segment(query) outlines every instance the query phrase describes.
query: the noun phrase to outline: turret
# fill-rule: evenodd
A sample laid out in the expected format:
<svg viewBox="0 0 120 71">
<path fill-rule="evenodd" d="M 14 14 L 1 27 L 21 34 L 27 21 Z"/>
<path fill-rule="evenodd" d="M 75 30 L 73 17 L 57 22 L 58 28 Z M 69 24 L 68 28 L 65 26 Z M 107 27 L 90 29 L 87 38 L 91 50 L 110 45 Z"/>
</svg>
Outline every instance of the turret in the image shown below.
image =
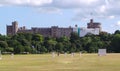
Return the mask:
<svg viewBox="0 0 120 71">
<path fill-rule="evenodd" d="M 12 32 L 14 36 L 17 32 L 18 30 L 18 23 L 19 22 L 15 21 L 13 22 L 12 23 Z"/>
</svg>

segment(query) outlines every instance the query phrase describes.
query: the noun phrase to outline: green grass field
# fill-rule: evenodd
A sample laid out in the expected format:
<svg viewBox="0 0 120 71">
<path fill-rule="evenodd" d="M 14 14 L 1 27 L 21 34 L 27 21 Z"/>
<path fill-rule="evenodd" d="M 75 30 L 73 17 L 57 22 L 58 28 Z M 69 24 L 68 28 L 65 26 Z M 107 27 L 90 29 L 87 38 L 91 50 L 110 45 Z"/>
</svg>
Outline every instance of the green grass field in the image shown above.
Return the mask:
<svg viewBox="0 0 120 71">
<path fill-rule="evenodd" d="M 11 59 L 11 55 L 5 55 L 1 56 L 3 57 L 1 61 L 0 59 L 0 71 L 120 71 L 120 54 L 107 54 L 107 56 L 97 56 L 97 54 L 82 54 L 81 58 L 79 54 L 75 54 L 75 55 L 73 58 L 70 54 L 65 56 L 66 55 L 63 55 L 57 56 L 53 58 L 51 54 L 42 54 L 40 55 L 14 55 L 13 59 L 12 57 Z"/>
</svg>

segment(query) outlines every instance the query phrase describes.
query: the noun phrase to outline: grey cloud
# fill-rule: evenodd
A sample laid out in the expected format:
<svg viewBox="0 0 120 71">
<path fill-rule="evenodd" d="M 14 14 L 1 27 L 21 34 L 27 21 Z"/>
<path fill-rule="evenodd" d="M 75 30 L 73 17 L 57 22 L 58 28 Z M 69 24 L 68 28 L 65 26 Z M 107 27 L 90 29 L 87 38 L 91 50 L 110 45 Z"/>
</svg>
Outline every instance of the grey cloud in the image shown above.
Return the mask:
<svg viewBox="0 0 120 71">
<path fill-rule="evenodd" d="M 6 6 L 7 5 L 8 6 L 12 6 L 10 5 L 15 6 L 41 6 L 52 3 L 52 0 L 0 0 L 0 4 L 3 4 L 1 5 Z"/>
<path fill-rule="evenodd" d="M 99 5 L 103 3 L 103 0 L 99 1 L 101 0 L 53 0 L 53 1 L 52 5 L 57 7 L 60 8 L 73 8 L 71 9 L 76 8 L 85 8 L 96 7 L 94 6 Z"/>
<path fill-rule="evenodd" d="M 38 12 L 43 13 L 56 14 L 62 14 L 62 13 L 61 9 L 60 9 L 53 7 L 44 7 L 46 8 L 43 7 L 41 8 L 40 9 L 39 7 Z"/>
<path fill-rule="evenodd" d="M 76 15 L 75 17 L 79 18 L 83 17 L 86 18 L 91 16 L 88 14 L 93 13 L 94 18 L 95 17 L 102 18 L 110 18 L 108 17 L 114 18 L 114 16 L 116 17 L 120 15 L 120 0 L 0 0 L 0 6 L 22 6 L 35 7 L 39 8 L 39 9 L 40 12 L 44 12 L 48 13 L 49 12 L 54 13 L 59 12 L 63 9 L 72 9 L 73 11 L 77 10 L 78 11 L 74 12 Z"/>
</svg>

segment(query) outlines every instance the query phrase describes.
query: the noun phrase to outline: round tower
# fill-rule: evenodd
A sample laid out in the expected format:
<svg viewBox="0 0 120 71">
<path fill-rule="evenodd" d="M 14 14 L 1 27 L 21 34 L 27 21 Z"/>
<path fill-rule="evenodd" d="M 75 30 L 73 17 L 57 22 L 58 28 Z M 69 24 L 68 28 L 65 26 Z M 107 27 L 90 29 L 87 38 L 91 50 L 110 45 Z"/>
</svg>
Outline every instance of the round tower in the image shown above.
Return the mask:
<svg viewBox="0 0 120 71">
<path fill-rule="evenodd" d="M 17 33 L 18 29 L 18 23 L 19 22 L 16 21 L 12 22 L 12 31 L 13 35 Z"/>
</svg>

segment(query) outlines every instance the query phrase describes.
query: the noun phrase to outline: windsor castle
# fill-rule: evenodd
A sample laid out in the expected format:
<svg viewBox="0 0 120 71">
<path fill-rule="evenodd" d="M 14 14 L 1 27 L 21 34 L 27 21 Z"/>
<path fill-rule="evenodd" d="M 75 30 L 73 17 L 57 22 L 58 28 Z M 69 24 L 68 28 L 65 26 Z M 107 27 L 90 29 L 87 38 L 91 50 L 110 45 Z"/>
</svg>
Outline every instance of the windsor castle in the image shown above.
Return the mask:
<svg viewBox="0 0 120 71">
<path fill-rule="evenodd" d="M 78 32 L 80 36 L 82 33 L 80 33 L 80 32 L 80 31 L 84 33 L 86 32 L 85 29 L 79 28 L 78 28 L 76 24 L 74 28 L 70 27 L 66 28 L 55 26 L 53 26 L 49 28 L 45 28 L 33 27 L 30 29 L 26 29 L 26 27 L 25 26 L 21 27 L 18 26 L 18 22 L 17 21 L 13 21 L 15 22 L 12 22 L 12 25 L 8 25 L 6 26 L 7 30 L 7 35 L 14 35 L 18 33 L 26 33 L 39 34 L 43 35 L 45 37 L 50 37 L 48 36 L 53 37 L 58 37 L 58 38 L 63 36 L 70 37 L 71 33 L 74 32 Z M 102 24 L 93 22 L 93 19 L 91 19 L 89 23 L 87 25 L 87 29 L 90 29 L 91 33 L 95 34 L 94 33 L 96 34 L 96 30 L 97 32 L 98 35 L 101 30 L 101 25 Z M 98 30 L 95 29 L 97 28 Z"/>
</svg>

